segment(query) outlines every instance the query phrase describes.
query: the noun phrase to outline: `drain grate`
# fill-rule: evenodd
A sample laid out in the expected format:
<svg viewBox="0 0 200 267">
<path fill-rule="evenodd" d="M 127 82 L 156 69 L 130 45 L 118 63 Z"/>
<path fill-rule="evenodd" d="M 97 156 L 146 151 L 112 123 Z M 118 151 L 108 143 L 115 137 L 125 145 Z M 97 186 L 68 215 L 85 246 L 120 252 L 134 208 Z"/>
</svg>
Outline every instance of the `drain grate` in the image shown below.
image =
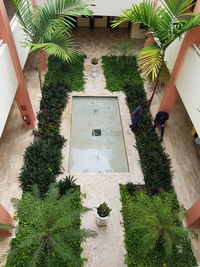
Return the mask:
<svg viewBox="0 0 200 267">
<path fill-rule="evenodd" d="M 92 136 L 101 136 L 101 129 L 93 129 L 92 132 Z"/>
</svg>

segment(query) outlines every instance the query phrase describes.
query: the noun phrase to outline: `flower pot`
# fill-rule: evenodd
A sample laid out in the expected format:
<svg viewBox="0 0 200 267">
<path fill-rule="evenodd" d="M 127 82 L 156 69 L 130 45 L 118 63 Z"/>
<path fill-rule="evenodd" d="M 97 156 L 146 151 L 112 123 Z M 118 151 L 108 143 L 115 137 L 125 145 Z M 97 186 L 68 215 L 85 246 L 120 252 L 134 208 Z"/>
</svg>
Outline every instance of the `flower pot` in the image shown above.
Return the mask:
<svg viewBox="0 0 200 267">
<path fill-rule="evenodd" d="M 99 226 L 106 226 L 107 225 L 109 216 L 103 217 L 99 216 L 96 210 L 96 224 Z"/>
</svg>

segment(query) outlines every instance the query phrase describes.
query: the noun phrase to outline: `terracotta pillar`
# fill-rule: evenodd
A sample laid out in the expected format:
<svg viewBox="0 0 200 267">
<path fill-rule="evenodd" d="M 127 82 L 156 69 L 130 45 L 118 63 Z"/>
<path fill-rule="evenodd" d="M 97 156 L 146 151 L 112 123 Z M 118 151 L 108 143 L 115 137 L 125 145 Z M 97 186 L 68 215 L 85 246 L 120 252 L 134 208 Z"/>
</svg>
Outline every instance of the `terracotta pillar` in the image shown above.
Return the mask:
<svg viewBox="0 0 200 267">
<path fill-rule="evenodd" d="M 44 72 L 47 70 L 46 55 L 45 51 L 41 50 L 40 51 L 38 55 L 40 67 L 41 71 Z M 37 0 L 32 0 L 32 4 L 33 10 L 34 15 L 37 17 L 37 13 L 35 9 L 34 11 L 34 7 L 37 7 Z"/>
<path fill-rule="evenodd" d="M 46 56 L 45 51 L 41 50 L 40 49 L 39 56 L 39 61 L 40 67 L 42 72 L 43 70 L 45 72 L 47 68 L 46 60 Z"/>
<path fill-rule="evenodd" d="M 14 220 L 13 219 L 7 211 L 3 206 L 4 205 L 0 204 L 0 224 L 14 224 Z M 6 230 L 2 229 L 4 230 L 0 230 L 0 235 L 4 234 L 5 232 L 8 233 L 9 231 L 10 230 Z"/>
<path fill-rule="evenodd" d="M 154 38 L 152 35 L 153 32 L 149 31 L 145 33 L 145 40 L 144 47 L 151 45 L 155 43 Z M 158 4 L 158 1 L 160 0 L 154 0 L 154 5 L 155 3 L 154 10 L 157 8 Z"/>
<path fill-rule="evenodd" d="M 189 47 L 192 47 L 193 44 L 197 44 L 197 46 L 200 42 L 200 26 L 197 27 L 187 32 L 184 38 L 175 63 L 172 72 L 167 86 L 165 90 L 164 96 L 159 108 L 159 110 L 166 111 L 170 114 L 176 102 L 178 96 L 178 92 L 176 87 L 175 84 L 177 78 L 182 65 L 184 61 L 185 56 Z M 197 2 L 193 13 L 198 14 L 196 13 L 200 13 L 200 0 L 197 1 L 199 2 Z"/>
<path fill-rule="evenodd" d="M 200 228 L 200 199 L 198 200 L 197 200 L 193 206 L 187 211 L 187 216 L 186 221 L 187 227 L 191 228 L 192 227 L 196 228 Z"/>
<path fill-rule="evenodd" d="M 35 120 L 35 116 L 33 110 L 28 93 L 25 80 L 20 62 L 15 44 L 10 26 L 10 25 L 7 14 L 4 4 L 3 0 L 0 0 L 0 35 L 3 40 L 3 42 L 7 44 L 9 49 L 10 55 L 12 59 L 16 75 L 18 82 L 18 87 L 17 91 L 16 96 L 15 98 L 25 126 L 29 128 L 34 128 Z"/>
</svg>

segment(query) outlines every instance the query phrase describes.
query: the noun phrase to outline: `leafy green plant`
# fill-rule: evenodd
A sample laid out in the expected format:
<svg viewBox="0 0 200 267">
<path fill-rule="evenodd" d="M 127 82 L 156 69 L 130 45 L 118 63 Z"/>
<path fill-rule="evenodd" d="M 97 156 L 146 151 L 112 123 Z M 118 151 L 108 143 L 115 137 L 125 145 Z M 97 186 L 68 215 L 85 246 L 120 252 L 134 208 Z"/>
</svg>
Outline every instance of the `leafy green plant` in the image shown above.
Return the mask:
<svg viewBox="0 0 200 267">
<path fill-rule="evenodd" d="M 137 191 L 137 186 L 135 185 L 131 182 L 127 182 L 125 186 L 126 189 L 129 194 L 132 195 Z"/>
<path fill-rule="evenodd" d="M 104 202 L 100 204 L 97 208 L 97 214 L 101 217 L 106 217 L 110 214 L 111 210 L 107 203 Z"/>
<path fill-rule="evenodd" d="M 34 143 L 29 145 L 26 150 L 24 157 L 24 164 L 21 171 L 19 178 L 23 191 L 32 191 L 32 185 L 37 184 L 42 197 L 45 194 L 49 187 L 49 184 L 55 182 L 57 176 L 62 173 L 61 165 L 62 161 L 62 155 L 61 150 L 64 143 L 64 138 L 58 134 L 54 135 L 55 139 L 53 138 L 45 140 L 46 139 L 41 139 Z"/>
<path fill-rule="evenodd" d="M 92 58 L 91 60 L 91 64 L 96 65 L 98 64 L 98 59 L 96 58 Z"/>
<path fill-rule="evenodd" d="M 80 225 L 80 214 L 87 211 L 88 209 L 82 207 L 80 201 L 80 194 L 79 190 L 75 190 L 73 193 L 63 196 L 60 199 L 59 190 L 55 184 L 51 184 L 47 193 L 46 194 L 44 200 L 30 194 L 26 193 L 21 200 L 13 200 L 17 208 L 17 219 L 19 219 L 20 223 L 16 239 L 13 240 L 13 247 L 9 255 L 6 266 L 18 267 L 27 266 L 81 266 L 83 261 L 80 257 L 80 242 L 88 237 L 94 237 L 96 233 L 93 231 L 86 229 L 79 229 Z"/>
<path fill-rule="evenodd" d="M 53 56 L 50 56 L 48 60 L 48 71 L 46 75 L 45 76 L 44 86 L 48 87 L 58 83 L 61 83 L 68 88 L 68 91 L 83 91 L 84 89 L 84 84 L 85 82 L 83 74 L 84 64 L 85 55 L 79 55 L 78 61 L 69 63 L 59 59 Z"/>
<path fill-rule="evenodd" d="M 178 214 L 179 210 L 178 202 L 174 193 L 163 193 L 162 195 L 151 198 L 146 193 L 138 192 L 131 196 L 127 191 L 125 185 L 120 185 L 120 190 L 122 205 L 122 213 L 125 230 L 125 244 L 127 252 L 126 258 L 126 262 L 129 267 L 137 266 L 148 267 L 166 266 L 175 267 L 193 267 L 197 265 L 194 255 L 190 246 L 190 240 L 187 238 L 181 238 L 187 236 L 187 230 L 178 223 L 179 218 Z M 166 242 L 171 243 L 172 247 L 171 252 L 169 248 L 170 244 L 168 247 Z M 170 258 L 166 252 L 168 249 L 171 253 Z M 164 241 L 166 237 L 168 241 Z M 169 233 L 165 235 L 164 233 Z"/>
<path fill-rule="evenodd" d="M 75 181 L 77 180 L 73 177 L 75 176 L 69 176 L 71 175 L 67 176 L 62 180 L 60 180 L 57 184 L 61 196 L 65 194 L 66 194 L 66 192 L 70 189 L 74 189 L 76 186 Z"/>
<path fill-rule="evenodd" d="M 171 182 L 172 178 L 171 169 L 171 162 L 169 156 L 165 152 L 157 135 L 154 131 L 151 130 L 152 126 L 152 118 L 146 107 L 143 112 L 135 132 L 136 140 L 136 144 L 139 154 L 140 158 L 140 162 L 143 172 L 145 181 L 147 188 L 158 188 L 166 190 L 172 189 Z M 119 64 L 116 56 L 105 56 L 101 58 L 103 63 L 104 74 L 106 78 L 106 83 L 108 90 L 114 91 L 115 90 L 119 90 L 123 91 L 126 95 L 127 103 L 131 111 L 135 109 L 139 104 L 147 101 L 145 91 L 143 85 L 143 81 L 138 70 L 137 62 L 135 56 L 129 57 L 128 61 L 125 66 L 125 70 L 122 74 L 119 67 L 118 69 Z"/>
<path fill-rule="evenodd" d="M 39 52 L 43 50 L 49 55 L 53 55 L 68 62 L 70 62 L 75 59 L 77 59 L 77 53 L 75 49 L 75 45 L 73 40 L 71 31 L 74 26 L 74 20 L 73 16 L 85 15 L 88 16 L 93 14 L 87 7 L 88 3 L 82 0 L 57 0 L 56 2 L 50 1 L 44 3 L 44 5 L 36 8 L 32 8 L 32 2 L 24 0 L 10 0 L 15 10 L 17 18 L 22 27 L 26 38 L 23 45 L 30 48 L 30 52 L 36 52 L 39 58 Z M 40 85 L 42 88 L 40 64 L 38 59 L 38 70 L 40 82 Z"/>
<path fill-rule="evenodd" d="M 128 61 L 129 58 L 127 57 L 134 49 L 135 48 L 133 40 L 131 39 L 126 35 L 125 36 L 117 37 L 113 38 L 112 42 L 109 48 L 110 49 L 110 53 L 113 54 L 120 56 L 121 57 L 118 57 L 119 62 L 122 69 L 124 69 L 126 61 Z"/>
<path fill-rule="evenodd" d="M 138 4 L 133 4 L 131 8 L 123 11 L 121 16 L 117 17 L 112 26 L 115 27 L 122 23 L 126 21 L 130 21 L 132 23 L 136 23 L 141 24 L 147 26 L 147 31 L 151 32 L 151 36 L 155 38 L 156 41 L 152 42 L 141 50 L 139 59 L 140 63 L 140 67 L 146 77 L 148 77 L 153 81 L 157 79 L 153 92 L 149 102 L 151 103 L 156 89 L 158 80 L 158 76 L 166 69 L 164 65 L 164 59 L 166 50 L 172 42 L 178 38 L 181 38 L 184 33 L 193 28 L 200 25 L 200 14 L 194 14 L 189 12 L 189 8 L 194 5 L 194 0 L 182 0 L 181 2 L 178 0 L 168 0 L 162 1 L 162 4 L 155 8 L 155 2 L 152 0 L 144 0 Z"/>
</svg>

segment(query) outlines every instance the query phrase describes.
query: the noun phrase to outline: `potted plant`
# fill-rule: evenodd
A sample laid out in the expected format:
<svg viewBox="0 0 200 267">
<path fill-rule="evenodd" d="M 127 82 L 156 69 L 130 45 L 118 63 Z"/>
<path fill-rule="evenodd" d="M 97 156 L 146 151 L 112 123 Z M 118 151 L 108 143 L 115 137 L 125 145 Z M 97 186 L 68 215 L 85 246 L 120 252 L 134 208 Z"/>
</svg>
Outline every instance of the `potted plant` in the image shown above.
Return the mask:
<svg viewBox="0 0 200 267">
<path fill-rule="evenodd" d="M 96 58 L 92 58 L 91 60 L 91 64 L 94 65 L 98 65 L 98 59 Z"/>
<path fill-rule="evenodd" d="M 103 226 L 107 225 L 109 215 L 111 210 L 109 206 L 108 207 L 107 203 L 104 202 L 100 204 L 96 209 L 96 222 L 98 226 Z"/>
</svg>

